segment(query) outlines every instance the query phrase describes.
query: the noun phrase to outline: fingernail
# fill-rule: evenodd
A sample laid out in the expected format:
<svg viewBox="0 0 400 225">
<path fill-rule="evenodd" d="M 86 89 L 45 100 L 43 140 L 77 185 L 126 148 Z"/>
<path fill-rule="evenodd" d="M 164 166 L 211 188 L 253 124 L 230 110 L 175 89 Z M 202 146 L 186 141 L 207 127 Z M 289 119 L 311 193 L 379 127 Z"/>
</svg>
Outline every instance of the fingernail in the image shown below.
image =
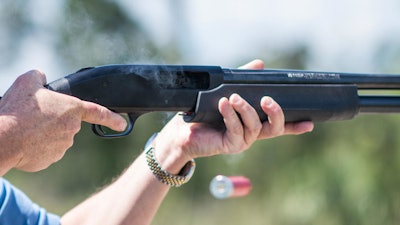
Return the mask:
<svg viewBox="0 0 400 225">
<path fill-rule="evenodd" d="M 121 123 L 119 125 L 119 131 L 124 131 L 126 129 L 127 125 L 128 125 L 126 120 L 125 120 L 121 121 Z"/>
<path fill-rule="evenodd" d="M 237 94 L 232 94 L 230 97 L 230 102 L 234 104 L 238 103 L 240 100 L 241 99 L 239 95 Z"/>
<path fill-rule="evenodd" d="M 268 97 L 266 96 L 262 98 L 262 100 L 263 104 L 264 104 L 268 107 L 270 107 L 273 103 L 273 101 L 271 97 Z"/>
</svg>

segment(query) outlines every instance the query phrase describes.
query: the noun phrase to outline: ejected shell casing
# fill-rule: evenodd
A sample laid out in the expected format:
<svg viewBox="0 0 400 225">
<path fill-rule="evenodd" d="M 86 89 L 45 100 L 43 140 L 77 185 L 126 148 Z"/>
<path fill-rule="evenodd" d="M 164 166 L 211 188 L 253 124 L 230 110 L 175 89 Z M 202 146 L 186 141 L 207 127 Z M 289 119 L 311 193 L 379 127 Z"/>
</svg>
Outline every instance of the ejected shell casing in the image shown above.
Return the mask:
<svg viewBox="0 0 400 225">
<path fill-rule="evenodd" d="M 210 191 L 213 196 L 218 199 L 224 199 L 234 197 L 239 197 L 246 196 L 250 191 L 252 187 L 251 182 L 249 179 L 243 176 L 229 176 L 217 175 L 217 176 L 213 178 L 210 184 Z"/>
</svg>

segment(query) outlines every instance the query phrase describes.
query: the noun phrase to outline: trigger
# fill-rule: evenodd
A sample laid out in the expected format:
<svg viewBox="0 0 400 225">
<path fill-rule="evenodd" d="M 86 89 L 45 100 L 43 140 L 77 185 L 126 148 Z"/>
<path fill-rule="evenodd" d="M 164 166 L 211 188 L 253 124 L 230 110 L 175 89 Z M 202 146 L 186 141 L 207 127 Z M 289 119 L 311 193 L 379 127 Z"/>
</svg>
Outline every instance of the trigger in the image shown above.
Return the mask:
<svg viewBox="0 0 400 225">
<path fill-rule="evenodd" d="M 98 136 L 104 138 L 117 138 L 124 137 L 128 135 L 132 132 L 134 124 L 136 120 L 139 115 L 133 114 L 128 114 L 128 124 L 126 128 L 123 132 L 117 133 L 112 133 L 105 131 L 105 130 L 104 126 L 96 124 L 92 124 L 92 131 Z"/>
</svg>

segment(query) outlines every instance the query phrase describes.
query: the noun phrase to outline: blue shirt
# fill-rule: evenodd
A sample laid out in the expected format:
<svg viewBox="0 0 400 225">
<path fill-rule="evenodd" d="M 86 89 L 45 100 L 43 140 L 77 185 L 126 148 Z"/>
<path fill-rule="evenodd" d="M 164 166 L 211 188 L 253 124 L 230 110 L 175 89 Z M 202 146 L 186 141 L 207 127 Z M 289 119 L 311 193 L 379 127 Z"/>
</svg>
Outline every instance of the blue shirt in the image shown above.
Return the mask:
<svg viewBox="0 0 400 225">
<path fill-rule="evenodd" d="M 46 212 L 46 210 L 40 207 L 36 204 L 31 201 L 23 192 L 12 185 L 6 180 L 0 177 L 0 225 L 60 225 L 60 218 L 53 214 Z"/>
</svg>

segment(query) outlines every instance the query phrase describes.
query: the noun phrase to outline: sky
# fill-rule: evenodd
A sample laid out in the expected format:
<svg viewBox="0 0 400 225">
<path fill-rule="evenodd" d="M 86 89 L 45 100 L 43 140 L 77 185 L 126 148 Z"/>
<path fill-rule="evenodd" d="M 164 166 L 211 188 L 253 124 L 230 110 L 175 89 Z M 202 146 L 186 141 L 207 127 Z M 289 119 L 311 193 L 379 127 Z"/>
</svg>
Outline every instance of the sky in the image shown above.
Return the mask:
<svg viewBox="0 0 400 225">
<path fill-rule="evenodd" d="M 367 57 L 377 48 L 377 44 L 383 40 L 397 41 L 400 34 L 400 2 L 395 0 L 281 0 L 277 1 L 269 0 L 223 0 L 215 1 L 203 0 L 181 1 L 186 13 L 180 16 L 186 20 L 180 23 L 178 17 L 174 23 L 168 15 L 172 7 L 167 5 L 159 7 L 160 1 L 154 0 L 149 0 L 144 3 L 126 0 L 125 3 L 127 7 L 134 11 L 138 18 L 155 37 L 166 37 L 171 36 L 170 32 L 175 32 L 176 39 L 180 38 L 182 44 L 186 46 L 188 61 L 193 61 L 201 63 L 215 63 L 230 64 L 232 60 L 239 57 L 248 58 L 257 56 L 251 54 L 257 51 L 260 47 L 273 50 L 289 48 L 300 43 L 311 47 L 313 57 L 308 66 L 324 69 L 334 69 L 339 66 L 345 69 L 363 69 L 371 59 Z M 157 13 L 147 13 L 158 7 Z M 180 24 L 181 28 L 176 28 L 173 24 Z M 369 71 L 374 68 L 364 68 Z M 157 41 L 166 41 L 161 38 Z"/>
<path fill-rule="evenodd" d="M 380 72 L 374 61 L 374 54 L 381 46 L 382 42 L 389 43 L 394 46 L 400 46 L 400 2 L 396 0 L 283 0 L 276 1 L 270 0 L 193 0 L 189 1 L 179 0 L 148 0 L 144 1 L 136 0 L 119 0 L 133 17 L 139 20 L 143 29 L 150 34 L 154 42 L 161 46 L 166 45 L 173 40 L 179 45 L 184 56 L 182 63 L 189 64 L 220 65 L 224 67 L 234 67 L 251 59 L 258 58 L 268 61 L 268 52 L 278 52 L 302 44 L 310 47 L 310 58 L 306 66 L 312 70 L 317 70 L 359 72 Z M 0 94 L 4 93 L 18 75 L 32 68 L 38 68 L 46 73 L 49 81 L 59 78 L 74 71 L 60 71 L 52 60 L 53 54 L 46 44 L 50 34 L 35 34 L 42 36 L 38 38 L 26 39 L 23 47 L 32 51 L 21 51 L 18 61 L 3 69 L 3 73 L 0 77 Z M 38 23 L 50 23 L 57 14 L 59 5 L 50 0 L 31 0 L 31 7 L 37 12 L 32 19 Z M 27 52 L 40 52 L 40 57 Z M 260 54 L 260 49 L 268 51 L 264 54 Z M 179 6 L 182 10 L 177 10 Z"/>
</svg>

